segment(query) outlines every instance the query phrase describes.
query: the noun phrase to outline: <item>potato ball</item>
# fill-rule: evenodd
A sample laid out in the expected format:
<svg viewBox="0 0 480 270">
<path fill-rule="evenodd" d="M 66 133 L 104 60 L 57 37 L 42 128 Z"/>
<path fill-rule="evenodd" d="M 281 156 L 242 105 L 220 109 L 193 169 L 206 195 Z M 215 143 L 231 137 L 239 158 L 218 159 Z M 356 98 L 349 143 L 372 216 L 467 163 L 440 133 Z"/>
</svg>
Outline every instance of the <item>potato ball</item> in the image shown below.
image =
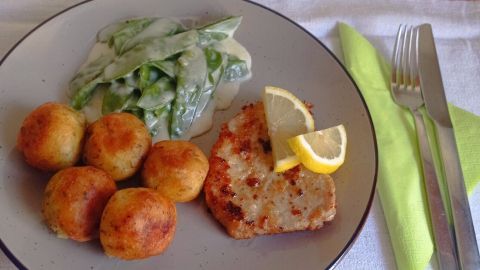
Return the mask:
<svg viewBox="0 0 480 270">
<path fill-rule="evenodd" d="M 143 188 L 127 188 L 117 192 L 112 196 L 104 210 L 101 221 L 100 230 L 100 240 L 106 254 L 109 256 L 120 258 L 126 260 L 141 259 L 160 254 L 166 249 L 173 239 L 176 228 L 176 209 L 174 203 L 153 189 Z"/>
<path fill-rule="evenodd" d="M 106 172 L 91 166 L 85 166 L 81 167 L 72 167 L 59 171 L 51 178 L 46 187 L 43 204 L 42 211 L 48 225 L 60 238 L 68 238 L 82 242 L 98 237 L 98 230 L 103 210 L 109 199 L 116 192 L 116 186 L 115 182 Z"/>
<path fill-rule="evenodd" d="M 203 186 L 204 181 L 209 169 L 208 159 L 200 149 L 193 143 L 186 141 L 160 141 L 153 146 L 147 157 L 142 170 L 142 178 L 144 186 L 158 190 L 161 194 L 174 201 L 179 202 L 185 202 L 190 201 L 197 197 Z"/>
<path fill-rule="evenodd" d="M 86 125 L 86 121 L 84 115 L 63 104 L 49 102 L 40 106 L 30 113 L 24 120 L 17 138 L 17 147 L 23 154 L 27 163 L 36 168 L 46 171 L 56 171 L 73 165 L 78 161 L 82 147 Z"/>
<path fill-rule="evenodd" d="M 101 118 L 88 127 L 86 135 L 83 157 L 85 163 L 96 167 L 102 169 L 111 175 L 115 181 L 123 180 L 133 175 L 139 169 L 151 146 L 151 137 L 148 130 L 142 121 L 133 115 L 128 113 L 111 113 Z"/>
</svg>

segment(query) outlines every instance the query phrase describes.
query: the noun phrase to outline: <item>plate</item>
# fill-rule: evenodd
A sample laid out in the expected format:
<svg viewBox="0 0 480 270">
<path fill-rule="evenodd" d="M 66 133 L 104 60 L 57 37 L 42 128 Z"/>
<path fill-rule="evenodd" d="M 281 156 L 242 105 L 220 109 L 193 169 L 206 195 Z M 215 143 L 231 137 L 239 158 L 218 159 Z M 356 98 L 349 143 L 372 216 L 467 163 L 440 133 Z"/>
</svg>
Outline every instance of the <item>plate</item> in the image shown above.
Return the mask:
<svg viewBox="0 0 480 270">
<path fill-rule="evenodd" d="M 320 41 L 290 20 L 275 12 L 252 2 L 229 0 L 178 0 L 174 1 L 140 0 L 134 1 L 101 0 L 87 1 L 66 10 L 48 20 L 32 31 L 13 48 L 0 64 L 0 234 L 3 250 L 20 269 L 229 269 L 301 269 L 317 269 L 332 268 L 347 251 L 361 230 L 371 205 L 376 181 L 377 155 L 372 123 L 364 101 L 357 87 L 336 58 Z M 241 91 L 230 108 L 215 114 L 213 128 L 206 134 L 194 140 L 207 154 L 218 135 L 220 125 L 238 113 L 243 105 L 260 99 L 264 85 L 274 85 L 291 90 L 299 97 L 312 103 L 317 130 L 343 123 L 347 131 L 349 142 L 345 164 L 334 175 L 337 191 L 337 215 L 333 221 L 321 230 L 259 237 L 249 240 L 235 240 L 229 237 L 208 212 L 202 198 L 190 203 L 178 203 L 178 227 L 173 243 L 162 255 L 139 261 L 122 261 L 104 256 L 99 241 L 83 243 L 59 239 L 47 228 L 42 219 L 40 208 L 44 188 L 51 174 L 43 173 L 28 167 L 15 147 L 16 137 L 23 118 L 36 107 L 47 101 L 67 101 L 65 93 L 69 81 L 85 59 L 99 29 L 114 21 L 140 16 L 195 17 L 211 21 L 226 15 L 243 15 L 243 21 L 235 36 L 250 52 L 253 60 L 253 79 L 241 85 Z"/>
</svg>

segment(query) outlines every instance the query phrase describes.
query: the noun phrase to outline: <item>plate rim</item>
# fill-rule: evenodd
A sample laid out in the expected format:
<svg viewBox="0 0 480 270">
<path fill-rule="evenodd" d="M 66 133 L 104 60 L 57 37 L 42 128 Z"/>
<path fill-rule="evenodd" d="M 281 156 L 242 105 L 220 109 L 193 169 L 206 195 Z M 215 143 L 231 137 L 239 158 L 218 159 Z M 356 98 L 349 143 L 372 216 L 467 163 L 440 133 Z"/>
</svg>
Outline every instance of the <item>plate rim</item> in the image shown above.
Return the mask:
<svg viewBox="0 0 480 270">
<path fill-rule="evenodd" d="M 252 0 L 242 0 L 242 1 L 264 9 L 292 24 L 309 36 L 329 54 L 342 69 L 358 93 L 366 112 L 373 138 L 375 158 L 375 169 L 373 183 L 366 209 L 363 214 L 358 225 L 349 240 L 334 259 L 327 265 L 326 269 L 331 269 L 335 268 L 348 252 L 351 248 L 363 229 L 372 206 L 378 177 L 378 148 L 376 134 L 371 114 L 364 97 L 357 84 L 342 62 L 338 58 L 329 48 L 312 33 L 298 23 L 278 11 Z M 7 52 L 0 60 L 0 67 L 8 57 L 23 41 L 40 28 L 53 19 L 70 10 L 90 2 L 94 2 L 96 0 L 84 0 L 60 11 L 52 15 L 37 25 L 29 31 L 10 48 Z M 29 270 L 22 263 L 7 247 L 0 237 L 0 248 L 11 262 L 20 270 Z"/>
</svg>

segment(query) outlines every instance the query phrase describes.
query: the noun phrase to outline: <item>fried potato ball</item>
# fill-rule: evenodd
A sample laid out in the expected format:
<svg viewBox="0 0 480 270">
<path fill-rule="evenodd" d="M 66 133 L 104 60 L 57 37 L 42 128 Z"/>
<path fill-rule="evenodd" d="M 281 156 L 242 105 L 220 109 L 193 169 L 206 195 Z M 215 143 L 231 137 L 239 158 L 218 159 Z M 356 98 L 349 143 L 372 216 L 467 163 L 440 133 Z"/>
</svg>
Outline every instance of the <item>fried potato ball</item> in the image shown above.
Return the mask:
<svg viewBox="0 0 480 270">
<path fill-rule="evenodd" d="M 106 172 L 91 166 L 84 166 L 82 167 L 72 167 L 64 169 L 56 173 L 50 180 L 47 185 L 44 196 L 42 211 L 47 223 L 52 230 L 57 233 L 58 237 L 71 239 L 82 242 L 98 237 L 98 230 L 103 210 L 109 199 L 116 192 L 116 185 L 114 180 Z"/>
<path fill-rule="evenodd" d="M 187 141 L 160 141 L 153 146 L 147 157 L 142 170 L 142 178 L 144 186 L 158 190 L 161 194 L 170 199 L 177 202 L 185 202 L 190 201 L 196 198 L 200 192 L 209 169 L 209 164 L 207 158 L 197 145 Z"/>
<path fill-rule="evenodd" d="M 48 171 L 56 171 L 74 165 L 79 159 L 82 147 L 86 125 L 86 121 L 83 114 L 63 104 L 49 102 L 40 106 L 30 113 L 24 120 L 17 138 L 17 148 L 22 152 L 27 163 L 32 166 L 41 170 Z"/>
<path fill-rule="evenodd" d="M 172 241 L 176 230 L 176 209 L 174 203 L 170 200 L 164 197 L 158 192 L 152 189 L 144 188 L 128 188 L 116 192 L 109 201 L 103 213 L 100 228 L 100 240 L 106 255 L 127 260 L 141 259 L 160 254 L 167 248 Z"/>
<path fill-rule="evenodd" d="M 139 169 L 151 146 L 151 137 L 148 130 L 142 121 L 133 115 L 128 113 L 111 113 L 101 118 L 88 127 L 86 135 L 86 140 L 84 148 L 83 159 L 85 163 L 104 170 L 112 176 L 114 180 L 118 181 L 123 180 L 133 175 Z"/>
</svg>

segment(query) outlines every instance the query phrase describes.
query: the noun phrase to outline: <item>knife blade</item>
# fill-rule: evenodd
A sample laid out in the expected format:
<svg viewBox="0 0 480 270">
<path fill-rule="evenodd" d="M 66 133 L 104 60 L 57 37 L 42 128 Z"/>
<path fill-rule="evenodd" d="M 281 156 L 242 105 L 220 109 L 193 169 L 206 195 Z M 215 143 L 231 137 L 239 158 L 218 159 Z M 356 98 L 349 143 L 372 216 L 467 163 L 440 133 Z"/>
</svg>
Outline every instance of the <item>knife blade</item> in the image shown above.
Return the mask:
<svg viewBox="0 0 480 270">
<path fill-rule="evenodd" d="M 462 172 L 454 135 L 452 123 L 449 114 L 435 45 L 433 35 L 431 24 L 423 24 L 418 27 L 419 31 L 418 44 L 418 65 L 421 88 L 427 112 L 434 122 L 438 145 L 448 190 L 455 235 L 457 251 L 460 263 L 461 269 L 480 269 L 480 257 L 473 224 Z"/>
</svg>

